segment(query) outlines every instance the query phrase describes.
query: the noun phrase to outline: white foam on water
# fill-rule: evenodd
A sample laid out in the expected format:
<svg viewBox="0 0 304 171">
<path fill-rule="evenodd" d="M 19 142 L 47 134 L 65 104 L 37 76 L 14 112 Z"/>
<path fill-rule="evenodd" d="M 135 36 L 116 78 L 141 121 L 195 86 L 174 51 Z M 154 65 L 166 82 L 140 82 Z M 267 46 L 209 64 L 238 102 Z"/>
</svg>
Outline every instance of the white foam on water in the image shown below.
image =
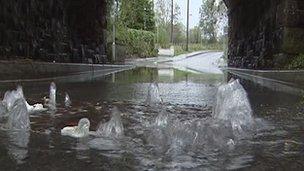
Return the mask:
<svg viewBox="0 0 304 171">
<path fill-rule="evenodd" d="M 30 114 L 43 112 L 46 111 L 48 110 L 46 108 L 45 109 L 43 105 L 39 103 L 33 105 L 29 105 L 26 101 L 26 105 L 28 110 Z"/>
<path fill-rule="evenodd" d="M 86 118 L 82 118 L 78 123 L 78 125 L 76 126 L 69 127 L 65 127 L 62 129 L 61 130 L 61 135 L 66 136 L 68 136 L 76 138 L 80 138 L 89 136 L 90 121 Z"/>
</svg>

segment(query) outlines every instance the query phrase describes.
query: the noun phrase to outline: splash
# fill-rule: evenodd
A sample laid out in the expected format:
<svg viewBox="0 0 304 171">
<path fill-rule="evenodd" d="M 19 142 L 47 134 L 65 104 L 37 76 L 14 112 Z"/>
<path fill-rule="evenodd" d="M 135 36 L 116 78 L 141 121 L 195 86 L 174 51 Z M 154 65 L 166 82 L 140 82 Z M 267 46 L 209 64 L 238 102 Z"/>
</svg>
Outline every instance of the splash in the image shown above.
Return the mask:
<svg viewBox="0 0 304 171">
<path fill-rule="evenodd" d="M 220 120 L 212 118 L 204 118 L 206 119 L 201 119 L 193 122 L 192 126 L 192 130 L 195 132 L 196 136 L 192 144 L 196 147 L 201 147 L 207 150 L 210 149 L 216 149 L 214 148 L 223 149 L 232 148 L 234 145 L 234 136 L 232 126 L 230 122 L 227 122 L 223 120 Z"/>
<path fill-rule="evenodd" d="M 193 143 L 197 136 L 196 132 L 191 128 L 191 122 L 185 122 L 175 121 L 168 129 L 169 143 L 168 141 L 169 147 L 169 148 L 166 153 L 174 156 L 189 150 L 193 145 Z"/>
<path fill-rule="evenodd" d="M 102 124 L 101 122 L 96 132 L 91 132 L 91 136 L 92 135 L 99 138 L 92 139 L 89 143 L 89 147 L 94 149 L 101 150 L 112 151 L 116 151 L 120 150 L 121 146 L 121 141 L 124 137 L 124 129 L 121 118 L 121 113 L 116 106 L 112 110 L 112 116 L 110 120 L 106 123 Z"/>
<path fill-rule="evenodd" d="M 76 138 L 80 138 L 88 136 L 89 134 L 90 121 L 86 118 L 83 118 L 79 121 L 77 126 L 69 127 L 64 127 L 61 131 L 61 135 L 68 136 Z"/>
<path fill-rule="evenodd" d="M 101 122 L 97 130 L 95 135 L 97 136 L 106 137 L 118 138 L 123 136 L 124 134 L 124 129 L 123 124 L 121 118 L 121 113 L 116 106 L 112 110 L 112 116 L 109 122 L 102 124 Z"/>
<path fill-rule="evenodd" d="M 27 109 L 25 100 L 22 98 L 20 98 L 15 101 L 12 107 L 11 111 L 9 111 L 8 115 L 7 128 L 11 130 L 30 130 L 30 125 L 29 114 Z"/>
<path fill-rule="evenodd" d="M 2 103 L 3 101 L 3 103 L 6 107 L 8 111 L 11 111 L 16 100 L 17 101 L 18 99 L 22 99 L 24 98 L 23 91 L 21 86 L 18 86 L 16 90 L 10 91 L 6 91 L 6 92 L 4 96 Z"/>
<path fill-rule="evenodd" d="M 146 99 L 146 103 L 148 106 L 155 107 L 163 103 L 163 101 L 161 97 L 160 98 L 159 88 L 158 84 L 156 82 L 152 82 L 154 83 L 151 83 L 148 89 L 148 94 Z"/>
<path fill-rule="evenodd" d="M 146 134 L 148 143 L 152 145 L 156 151 L 165 153 L 171 156 L 177 156 L 180 154 L 184 154 L 186 151 L 200 148 L 205 150 L 214 149 L 232 149 L 239 139 L 250 134 L 248 130 L 253 129 L 254 120 L 252 116 L 252 112 L 246 92 L 238 80 L 232 80 L 227 84 L 220 86 L 216 98 L 216 103 L 214 108 L 212 117 L 200 119 L 194 118 L 186 121 L 182 121 L 177 118 L 173 119 L 167 114 L 163 112 L 159 113 L 155 119 L 154 126 L 150 128 Z"/>
<path fill-rule="evenodd" d="M 7 123 L 6 125 L 7 129 L 12 130 L 29 130 L 30 128 L 29 111 L 28 106 L 30 106 L 26 101 L 24 97 L 23 91 L 21 86 L 18 86 L 16 90 L 8 91 L 5 94 L 2 102 L 1 103 L 1 116 L 6 117 L 7 117 Z"/>
<path fill-rule="evenodd" d="M 160 127 L 165 127 L 170 123 L 171 119 L 170 115 L 164 110 L 161 110 L 161 111 L 157 116 L 155 119 L 154 124 L 155 126 Z"/>
<path fill-rule="evenodd" d="M 46 104 L 50 110 L 56 110 L 56 85 L 53 81 L 50 85 L 49 94 L 49 99 L 45 99 Z"/>
<path fill-rule="evenodd" d="M 232 80 L 227 84 L 223 85 L 218 88 L 218 91 L 216 97 L 216 102 L 213 113 L 213 118 L 230 122 L 232 126 L 235 135 L 240 135 L 244 133 L 243 130 L 253 125 L 254 121 L 252 115 L 252 111 L 249 100 L 248 101 L 247 93 L 239 82 L 239 80 Z"/>
<path fill-rule="evenodd" d="M 65 104 L 65 107 L 70 107 L 71 106 L 71 102 L 70 97 L 67 92 L 66 94 L 65 92 L 65 102 L 64 100 Z"/>
</svg>

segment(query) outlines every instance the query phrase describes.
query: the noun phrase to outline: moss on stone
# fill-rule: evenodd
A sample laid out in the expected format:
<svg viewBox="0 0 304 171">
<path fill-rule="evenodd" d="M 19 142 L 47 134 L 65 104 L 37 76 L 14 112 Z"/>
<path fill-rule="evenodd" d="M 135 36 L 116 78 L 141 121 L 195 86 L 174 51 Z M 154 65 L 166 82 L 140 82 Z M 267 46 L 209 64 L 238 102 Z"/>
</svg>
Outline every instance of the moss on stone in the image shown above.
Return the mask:
<svg viewBox="0 0 304 171">
<path fill-rule="evenodd" d="M 304 53 L 304 42 L 303 44 L 304 36 L 304 29 L 302 28 L 293 28 L 285 27 L 284 31 L 284 35 L 282 48 L 284 52 L 291 54 L 295 54 Z"/>
</svg>

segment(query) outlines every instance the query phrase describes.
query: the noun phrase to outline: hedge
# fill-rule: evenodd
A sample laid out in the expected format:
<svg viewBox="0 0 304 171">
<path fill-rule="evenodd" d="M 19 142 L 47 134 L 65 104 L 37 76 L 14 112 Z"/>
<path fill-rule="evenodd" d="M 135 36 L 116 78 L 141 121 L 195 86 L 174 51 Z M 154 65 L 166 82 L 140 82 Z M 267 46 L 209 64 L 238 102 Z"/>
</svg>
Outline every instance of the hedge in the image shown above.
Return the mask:
<svg viewBox="0 0 304 171">
<path fill-rule="evenodd" d="M 128 56 L 133 57 L 150 57 L 155 56 L 157 55 L 157 51 L 155 48 L 155 35 L 153 32 L 141 30 L 131 29 L 122 29 L 118 31 L 117 37 L 117 41 L 123 44 L 126 48 L 126 52 Z"/>
</svg>

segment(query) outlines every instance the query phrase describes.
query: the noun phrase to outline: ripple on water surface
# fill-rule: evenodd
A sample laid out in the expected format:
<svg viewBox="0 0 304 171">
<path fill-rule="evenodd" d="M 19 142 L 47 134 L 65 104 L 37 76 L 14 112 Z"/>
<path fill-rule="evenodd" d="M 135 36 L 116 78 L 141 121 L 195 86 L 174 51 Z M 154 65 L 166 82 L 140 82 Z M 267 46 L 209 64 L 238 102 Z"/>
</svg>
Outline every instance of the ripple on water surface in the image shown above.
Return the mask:
<svg viewBox="0 0 304 171">
<path fill-rule="evenodd" d="M 161 105 L 152 106 L 145 103 L 151 80 L 121 81 L 121 75 L 115 75 L 116 83 L 112 78 L 90 83 L 67 84 L 57 83 L 57 111 L 53 113 L 43 112 L 30 116 L 31 130 L 28 134 L 19 135 L 5 131 L 0 132 L 1 141 L 0 150 L 4 154 L 1 168 L 16 169 L 26 168 L 30 169 L 39 168 L 48 170 L 81 169 L 116 170 L 200 170 L 205 169 L 212 170 L 235 169 L 249 168 L 254 169 L 265 169 L 278 168 L 283 165 L 301 169 L 303 158 L 303 111 L 300 104 L 301 98 L 276 92 L 255 86 L 244 87 L 247 92 L 253 115 L 252 119 L 255 124 L 249 131 L 241 126 L 250 136 L 236 136 L 233 131 L 233 126 L 231 122 L 221 121 L 230 119 L 220 117 L 221 120 L 214 118 L 213 110 L 218 84 L 221 80 L 215 81 L 202 78 L 174 78 L 172 82 L 166 82 L 158 81 L 159 95 L 162 100 Z M 60 131 L 63 127 L 76 125 L 81 118 L 87 118 L 91 121 L 90 131 L 98 130 L 99 123 L 106 123 L 111 120 L 111 109 L 115 106 L 119 109 L 124 131 L 124 137 L 94 137 L 90 136 L 83 139 L 77 139 L 60 135 Z M 34 89 L 24 85 L 25 96 L 32 102 L 40 102 L 43 96 L 48 96 L 48 84 L 38 86 Z M 64 101 L 66 91 L 73 102 L 66 108 Z M 191 79 L 203 79 L 203 81 L 191 81 Z M 270 93 L 275 98 L 268 98 Z M 241 97 L 236 94 L 230 97 Z M 245 104 L 243 102 L 236 105 Z"/>
</svg>

